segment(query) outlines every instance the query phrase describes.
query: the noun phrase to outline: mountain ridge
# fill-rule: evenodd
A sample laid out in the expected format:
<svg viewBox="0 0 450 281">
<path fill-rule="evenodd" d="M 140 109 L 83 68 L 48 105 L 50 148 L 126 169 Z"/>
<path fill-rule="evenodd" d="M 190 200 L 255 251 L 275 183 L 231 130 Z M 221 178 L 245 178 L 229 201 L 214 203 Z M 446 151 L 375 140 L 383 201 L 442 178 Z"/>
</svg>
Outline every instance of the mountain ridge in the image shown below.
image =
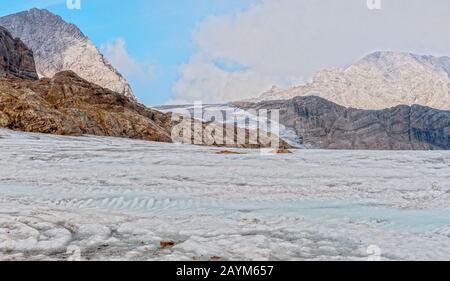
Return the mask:
<svg viewBox="0 0 450 281">
<path fill-rule="evenodd" d="M 344 106 L 362 109 L 383 109 L 403 104 L 408 105 L 418 104 L 444 110 L 450 109 L 450 57 L 421 56 L 409 53 L 383 52 L 374 52 L 346 68 L 325 69 L 317 72 L 313 78 L 312 82 L 285 90 L 270 91 L 263 94 L 259 98 L 248 100 L 252 102 L 260 102 L 268 100 L 287 100 L 299 96 L 319 96 Z"/>
<path fill-rule="evenodd" d="M 420 105 L 400 105 L 380 110 L 368 110 L 349 108 L 316 96 L 301 96 L 288 100 L 264 101 L 258 103 L 240 102 L 232 104 L 242 109 L 252 109 L 256 110 L 265 109 L 280 109 L 280 123 L 289 128 L 294 129 L 302 143 L 307 147 L 325 149 L 411 150 L 450 150 L 450 110 L 440 110 Z"/>
</svg>

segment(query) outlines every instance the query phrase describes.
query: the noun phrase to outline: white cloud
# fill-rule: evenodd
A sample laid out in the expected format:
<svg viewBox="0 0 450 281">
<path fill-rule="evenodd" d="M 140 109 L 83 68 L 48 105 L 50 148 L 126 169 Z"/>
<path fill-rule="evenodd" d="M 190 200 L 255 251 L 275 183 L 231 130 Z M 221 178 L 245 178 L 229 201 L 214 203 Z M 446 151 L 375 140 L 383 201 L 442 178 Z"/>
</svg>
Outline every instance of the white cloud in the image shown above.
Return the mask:
<svg viewBox="0 0 450 281">
<path fill-rule="evenodd" d="M 265 89 L 269 87 L 271 82 L 276 80 L 277 76 L 266 76 L 251 69 L 242 71 L 230 71 L 224 70 L 213 63 L 201 60 L 192 59 L 189 64 L 182 66 L 181 71 L 183 78 L 174 85 L 174 91 L 181 94 L 176 97 L 186 103 L 194 101 L 201 101 L 205 103 L 216 103 L 242 99 L 242 93 L 249 93 L 256 92 L 260 89 Z"/>
<path fill-rule="evenodd" d="M 174 87 L 176 98 L 189 101 L 200 100 L 207 102 L 221 102 L 257 96 L 275 83 L 285 88 L 308 80 L 319 69 L 331 67 L 343 67 L 374 51 L 383 50 L 401 51 L 437 55 L 450 55 L 450 16 L 450 0 L 382 0 L 382 10 L 368 10 L 366 0 L 264 0 L 254 5 L 246 11 L 222 16 L 211 16 L 201 23 L 192 35 L 198 52 L 180 69 L 181 77 Z M 232 65 L 241 65 L 238 69 L 223 67 L 224 61 Z"/>
<path fill-rule="evenodd" d="M 143 66 L 136 61 L 128 52 L 125 40 L 122 38 L 117 38 L 109 42 L 108 42 L 101 47 L 102 52 L 111 64 L 123 75 L 127 78 L 136 78 L 145 81 L 150 81 L 155 79 L 155 75 L 153 67 L 149 65 Z"/>
</svg>

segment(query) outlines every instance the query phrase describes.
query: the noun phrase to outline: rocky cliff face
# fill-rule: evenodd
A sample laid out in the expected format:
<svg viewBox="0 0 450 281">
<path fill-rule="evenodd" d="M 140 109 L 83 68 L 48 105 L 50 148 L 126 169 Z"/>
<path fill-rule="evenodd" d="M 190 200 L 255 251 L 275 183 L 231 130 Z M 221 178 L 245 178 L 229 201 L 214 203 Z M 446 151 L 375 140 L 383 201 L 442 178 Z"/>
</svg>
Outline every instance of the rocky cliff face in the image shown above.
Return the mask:
<svg viewBox="0 0 450 281">
<path fill-rule="evenodd" d="M 246 109 L 280 109 L 280 123 L 295 130 L 298 136 L 307 147 L 330 149 L 366 149 L 397 150 L 415 150 L 450 149 L 450 111 L 444 111 L 418 105 L 408 106 L 404 105 L 382 110 L 362 110 L 343 107 L 319 97 L 309 96 L 311 97 L 297 97 L 293 99 L 284 101 L 267 101 L 259 103 L 236 103 L 237 106 Z"/>
<path fill-rule="evenodd" d="M 299 96 L 319 96 L 343 106 L 361 109 L 381 109 L 401 105 L 410 105 L 417 104 L 450 111 L 450 58 L 444 57 L 421 56 L 412 54 L 387 52 L 376 52 L 364 58 L 355 64 L 345 69 L 331 69 L 318 72 L 311 83 L 285 90 L 270 91 L 251 101 L 258 102 L 268 100 L 287 100 Z"/>
<path fill-rule="evenodd" d="M 32 9 L 31 10 L 7 16 L 0 18 L 0 26 L 3 26 L 11 32 L 15 37 L 19 37 L 34 53 L 37 71 L 40 77 L 45 77 L 50 78 L 60 71 L 70 70 L 88 81 L 122 94 L 128 97 L 134 98 L 130 85 L 122 76 L 103 56 L 94 45 L 75 25 L 67 23 L 60 17 L 53 14 L 46 10 Z"/>
<path fill-rule="evenodd" d="M 35 65 L 32 52 L 20 39 L 14 38 L 12 36 L 6 29 L 0 26 L 0 76 L 7 76 L 20 78 L 27 79 L 38 79 L 38 76 L 36 72 Z"/>
</svg>

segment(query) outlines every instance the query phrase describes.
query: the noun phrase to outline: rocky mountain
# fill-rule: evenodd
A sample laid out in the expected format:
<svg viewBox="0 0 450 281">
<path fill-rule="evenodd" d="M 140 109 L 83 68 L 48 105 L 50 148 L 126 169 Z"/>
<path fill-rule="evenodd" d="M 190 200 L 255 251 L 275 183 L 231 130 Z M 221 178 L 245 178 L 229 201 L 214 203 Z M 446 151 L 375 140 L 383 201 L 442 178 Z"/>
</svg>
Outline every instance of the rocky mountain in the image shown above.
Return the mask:
<svg viewBox="0 0 450 281">
<path fill-rule="evenodd" d="M 328 149 L 413 150 L 419 150 L 450 149 L 450 111 L 440 110 L 418 105 L 409 106 L 403 105 L 381 110 L 366 110 L 347 108 L 319 97 L 309 96 L 307 97 L 296 97 L 289 100 L 267 101 L 256 103 L 235 103 L 235 106 L 245 109 L 280 109 L 280 122 L 287 127 L 294 129 L 304 145 L 308 147 Z"/>
<path fill-rule="evenodd" d="M 87 134 L 101 136 L 111 136 L 163 142 L 180 142 L 214 146 L 255 148 L 270 147 L 275 140 L 283 148 L 291 147 L 274 134 L 259 134 L 259 130 L 250 130 L 238 128 L 236 124 L 221 124 L 213 122 L 207 123 L 191 118 L 169 113 L 163 113 L 153 109 L 147 108 L 129 97 L 101 87 L 82 78 L 72 71 L 64 71 L 56 74 L 51 78 L 38 78 L 34 65 L 33 53 L 18 39 L 13 39 L 9 32 L 0 26 L 0 128 L 5 128 L 22 131 L 63 135 L 80 135 Z M 250 133 L 258 136 L 256 142 L 250 142 Z"/>
<path fill-rule="evenodd" d="M 343 106 L 364 109 L 381 109 L 401 105 L 409 105 L 418 104 L 440 109 L 450 110 L 450 57 L 421 56 L 413 54 L 388 52 L 376 52 L 345 69 L 332 69 L 319 71 L 314 77 L 311 83 L 286 90 L 281 90 L 276 88 L 251 101 L 256 102 L 268 100 L 287 100 L 297 96 L 319 96 Z"/>
<path fill-rule="evenodd" d="M 38 76 L 36 72 L 34 60 L 32 51 L 19 39 L 15 39 L 7 30 L 0 26 L 0 76 L 8 76 L 27 79 L 38 79 Z"/>
<path fill-rule="evenodd" d="M 123 76 L 108 62 L 94 45 L 75 25 L 67 23 L 60 17 L 46 10 L 34 9 L 29 10 L 0 18 L 0 25 L 6 28 L 12 33 L 14 37 L 19 37 L 34 53 L 37 71 L 40 77 L 45 77 L 50 78 L 60 71 L 70 70 L 88 81 L 122 94 L 128 97 L 134 98 L 132 91 L 130 86 Z"/>
<path fill-rule="evenodd" d="M 169 117 L 140 105 L 122 95 L 100 87 L 77 76 L 73 71 L 59 72 L 52 79 L 44 78 L 37 81 L 11 78 L 0 78 L 0 127 L 23 131 L 64 135 L 75 135 L 88 134 L 106 136 L 126 137 L 156 141 L 171 142 L 167 127 Z"/>
<path fill-rule="evenodd" d="M 248 138 L 248 134 L 257 132 L 237 128 L 233 125 L 208 124 L 188 118 L 173 118 L 171 113 L 165 114 L 146 107 L 127 97 L 84 80 L 71 71 L 65 71 L 56 74 L 52 79 L 46 78 L 38 80 L 31 80 L 8 77 L 0 78 L 0 127 L 21 131 L 63 135 L 80 135 L 87 134 L 91 135 L 121 137 L 161 142 L 190 141 L 198 134 L 199 142 L 194 144 L 215 146 L 257 148 L 270 146 L 273 140 L 278 140 L 283 148 L 291 147 L 273 135 L 268 135 L 266 139 L 259 138 L 257 143 L 237 142 L 238 138 L 243 135 Z M 178 131 L 182 134 L 172 136 L 172 131 L 176 126 L 184 129 Z M 222 130 L 223 134 L 218 134 L 216 130 Z M 224 143 L 223 135 L 228 141 Z"/>
</svg>

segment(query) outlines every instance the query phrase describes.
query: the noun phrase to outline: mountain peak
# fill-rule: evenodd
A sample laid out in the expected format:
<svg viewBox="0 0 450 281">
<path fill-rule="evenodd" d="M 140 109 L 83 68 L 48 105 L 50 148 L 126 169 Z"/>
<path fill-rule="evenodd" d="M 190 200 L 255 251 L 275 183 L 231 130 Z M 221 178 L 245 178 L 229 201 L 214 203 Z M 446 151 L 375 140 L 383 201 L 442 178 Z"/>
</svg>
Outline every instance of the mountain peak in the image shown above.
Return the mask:
<svg viewBox="0 0 450 281">
<path fill-rule="evenodd" d="M 43 21 L 65 21 L 60 16 L 53 13 L 46 9 L 32 8 L 31 9 L 19 12 L 9 15 L 2 17 L 5 18 L 16 18 L 24 20 L 32 20 L 30 19 L 37 20 L 38 17 L 39 18 Z"/>
<path fill-rule="evenodd" d="M 88 37 L 86 37 L 76 25 L 64 21 L 60 16 L 56 15 L 45 9 L 40 9 L 34 8 L 30 10 L 21 12 L 0 18 L 0 24 L 10 31 L 14 37 L 20 38 L 34 53 L 37 71 L 40 77 L 52 77 L 57 73 L 61 71 L 70 70 L 74 72 L 82 78 L 90 82 L 132 98 L 134 98 L 130 85 L 125 79 L 103 56 Z"/>
<path fill-rule="evenodd" d="M 366 64 L 371 64 L 376 66 L 380 69 L 391 70 L 394 68 L 401 68 L 406 67 L 410 68 L 416 66 L 416 67 L 420 66 L 425 68 L 430 71 L 441 72 L 445 72 L 446 76 L 450 77 L 450 58 L 445 56 L 443 57 L 437 57 L 430 55 L 422 55 L 410 53 L 401 52 L 383 51 L 379 51 L 368 55 L 355 64 L 356 66 Z"/>
<path fill-rule="evenodd" d="M 22 22 L 30 24 L 37 23 L 41 25 L 41 28 L 45 28 L 47 25 L 47 29 L 52 26 L 58 27 L 59 26 L 64 27 L 67 33 L 77 38 L 89 40 L 77 26 L 71 23 L 66 22 L 62 17 L 53 13 L 46 9 L 32 8 L 32 9 L 5 16 L 2 18 L 0 18 L 0 21 L 10 21 L 14 22 L 14 28 L 10 28 L 13 30 L 19 29 L 18 25 Z"/>
<path fill-rule="evenodd" d="M 364 57 L 353 65 L 372 64 L 380 66 L 391 65 L 395 64 L 400 65 L 406 62 L 411 61 L 419 62 L 419 60 L 426 60 L 421 58 L 421 56 L 409 53 L 400 52 L 384 51 L 379 51 L 370 54 Z"/>
<path fill-rule="evenodd" d="M 32 8 L 27 11 L 20 12 L 17 14 L 24 13 L 30 13 L 36 15 L 40 15 L 51 16 L 60 17 L 46 9 Z"/>
<path fill-rule="evenodd" d="M 446 59 L 449 59 L 449 57 L 438 57 L 430 55 L 423 55 L 411 53 L 404 52 L 382 51 L 378 51 L 370 54 L 362 58 L 357 64 L 359 63 L 366 62 L 371 62 L 388 61 L 386 60 L 395 61 L 411 59 L 414 59 L 420 62 L 434 61 L 438 61 Z"/>
<path fill-rule="evenodd" d="M 446 110 L 450 109 L 450 58 L 399 52 L 379 51 L 368 55 L 346 69 L 328 69 L 317 72 L 312 83 L 295 87 L 285 91 L 270 93 L 265 93 L 252 101 L 277 100 L 284 100 L 299 96 L 307 96 L 316 95 L 346 107 L 365 109 L 379 109 L 393 107 L 399 105 L 410 105 L 417 104 Z"/>
</svg>

